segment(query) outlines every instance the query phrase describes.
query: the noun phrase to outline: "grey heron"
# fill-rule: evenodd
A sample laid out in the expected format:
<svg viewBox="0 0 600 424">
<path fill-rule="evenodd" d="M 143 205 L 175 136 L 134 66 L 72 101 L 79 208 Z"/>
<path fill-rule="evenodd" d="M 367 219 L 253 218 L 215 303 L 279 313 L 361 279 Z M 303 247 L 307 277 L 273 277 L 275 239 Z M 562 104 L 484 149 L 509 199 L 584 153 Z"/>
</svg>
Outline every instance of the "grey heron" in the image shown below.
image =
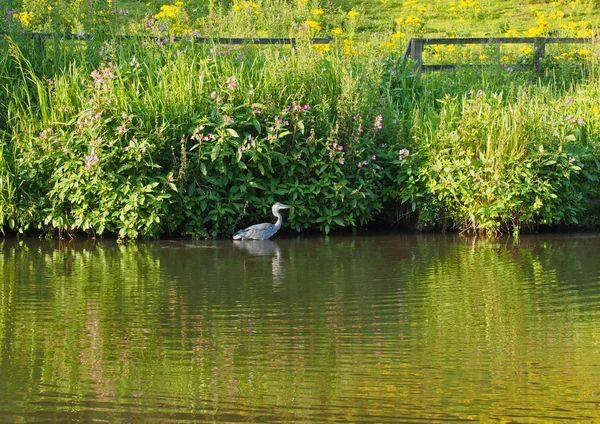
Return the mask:
<svg viewBox="0 0 600 424">
<path fill-rule="evenodd" d="M 281 228 L 282 222 L 282 216 L 279 210 L 288 209 L 292 206 L 277 202 L 272 207 L 272 213 L 277 219 L 276 224 L 264 223 L 256 224 L 237 232 L 233 236 L 233 240 L 266 240 L 270 238 Z"/>
</svg>

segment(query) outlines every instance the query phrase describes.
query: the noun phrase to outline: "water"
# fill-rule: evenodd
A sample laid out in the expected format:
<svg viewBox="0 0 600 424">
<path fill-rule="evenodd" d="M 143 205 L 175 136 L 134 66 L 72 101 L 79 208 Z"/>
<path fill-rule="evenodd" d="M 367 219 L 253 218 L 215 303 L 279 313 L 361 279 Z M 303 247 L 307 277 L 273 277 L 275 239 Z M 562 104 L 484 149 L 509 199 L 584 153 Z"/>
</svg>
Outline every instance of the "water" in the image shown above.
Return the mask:
<svg viewBox="0 0 600 424">
<path fill-rule="evenodd" d="M 509 240 L 485 241 L 446 236 L 410 236 L 305 238 L 243 243 L 170 241 L 119 246 L 112 242 L 75 241 L 70 243 L 0 240 L 0 422 L 206 422 L 307 423 L 346 422 L 365 423 L 499 421 L 506 422 L 599 421 L 600 412 L 600 236 L 524 237 L 518 245 Z"/>
</svg>

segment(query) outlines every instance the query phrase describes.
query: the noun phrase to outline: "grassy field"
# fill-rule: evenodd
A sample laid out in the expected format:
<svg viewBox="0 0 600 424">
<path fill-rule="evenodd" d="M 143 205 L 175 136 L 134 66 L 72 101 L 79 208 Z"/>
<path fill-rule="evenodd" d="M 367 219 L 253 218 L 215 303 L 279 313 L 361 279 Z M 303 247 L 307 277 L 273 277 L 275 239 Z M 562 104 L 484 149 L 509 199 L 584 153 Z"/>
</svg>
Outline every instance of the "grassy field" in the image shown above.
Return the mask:
<svg viewBox="0 0 600 424">
<path fill-rule="evenodd" d="M 494 234 L 538 228 L 542 225 L 596 225 L 600 172 L 600 87 L 598 76 L 598 49 L 595 44 L 550 49 L 544 63 L 515 71 L 510 64 L 532 65 L 532 48 L 432 47 L 425 52 L 427 62 L 484 63 L 490 67 L 466 68 L 450 73 L 420 73 L 399 58 L 409 37 L 429 35 L 553 35 L 592 36 L 596 4 L 535 4 L 507 12 L 503 7 L 469 2 L 345 3 L 271 0 L 219 2 L 83 2 L 63 0 L 19 1 L 4 6 L 3 18 L 9 34 L 0 41 L 0 229 L 7 231 L 97 236 L 108 233 L 123 239 L 160 236 L 217 237 L 230 235 L 237 228 L 263 219 L 276 199 L 294 204 L 287 226 L 297 231 L 329 231 L 346 228 L 369 228 L 378 222 L 386 228 L 430 228 Z M 294 36 L 299 46 L 231 46 L 196 43 L 196 36 Z M 52 31 L 56 36 L 39 45 L 22 31 Z M 59 36 L 64 31 L 91 35 L 87 41 L 67 41 Z M 308 37 L 332 36 L 329 46 L 311 46 Z M 116 41 L 117 34 L 140 36 Z"/>
</svg>

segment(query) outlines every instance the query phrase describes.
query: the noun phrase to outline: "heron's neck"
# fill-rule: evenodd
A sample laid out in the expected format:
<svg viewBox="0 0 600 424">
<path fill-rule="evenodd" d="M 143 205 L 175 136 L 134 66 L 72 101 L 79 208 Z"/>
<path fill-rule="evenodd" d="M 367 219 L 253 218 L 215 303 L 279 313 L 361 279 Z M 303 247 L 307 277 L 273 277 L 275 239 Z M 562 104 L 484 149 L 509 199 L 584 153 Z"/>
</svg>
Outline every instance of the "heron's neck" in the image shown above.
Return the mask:
<svg viewBox="0 0 600 424">
<path fill-rule="evenodd" d="M 278 211 L 273 213 L 273 214 L 277 219 L 276 224 L 275 222 L 275 226 L 278 230 L 281 227 L 282 223 L 282 216 L 280 212 L 281 211 Z"/>
</svg>

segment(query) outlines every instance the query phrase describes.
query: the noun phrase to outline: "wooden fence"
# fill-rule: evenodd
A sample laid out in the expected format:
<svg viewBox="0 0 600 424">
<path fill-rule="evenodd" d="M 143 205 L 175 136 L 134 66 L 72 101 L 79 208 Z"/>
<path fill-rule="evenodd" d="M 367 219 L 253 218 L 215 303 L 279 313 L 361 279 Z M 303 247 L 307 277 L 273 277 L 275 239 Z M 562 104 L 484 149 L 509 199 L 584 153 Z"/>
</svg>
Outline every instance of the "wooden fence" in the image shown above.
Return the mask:
<svg viewBox="0 0 600 424">
<path fill-rule="evenodd" d="M 545 57 L 546 45 L 551 44 L 572 44 L 593 43 L 595 39 L 589 38 L 530 37 L 477 37 L 475 38 L 414 38 L 409 41 L 403 56 L 404 60 L 412 59 L 416 64 L 418 70 L 451 70 L 456 68 L 459 64 L 449 64 L 429 65 L 423 63 L 423 50 L 425 45 L 460 45 L 483 44 L 498 46 L 504 44 L 533 44 L 533 61 L 535 66 Z M 204 43 L 238 45 L 252 44 L 265 45 L 291 45 L 295 48 L 298 41 L 294 38 L 215 38 L 194 36 L 180 37 L 161 37 L 120 35 L 113 38 L 117 40 L 126 39 L 138 39 L 159 41 L 164 40 L 174 41 L 189 40 L 193 39 L 195 42 Z M 43 49 L 43 40 L 54 38 L 54 33 L 32 32 L 25 35 L 37 40 Z M 76 34 L 66 33 L 58 35 L 58 39 L 75 40 L 87 40 L 93 36 L 86 34 Z M 311 44 L 328 44 L 333 40 L 329 38 L 312 38 L 308 40 Z M 0 30 L 0 35 L 7 33 Z"/>
<path fill-rule="evenodd" d="M 417 68 L 423 70 L 449 70 L 454 69 L 459 65 L 455 64 L 427 65 L 423 63 L 423 49 L 425 45 L 459 45 L 482 44 L 492 45 L 511 44 L 533 44 L 533 62 L 538 65 L 545 55 L 546 45 L 551 44 L 572 44 L 591 43 L 595 40 L 591 38 L 567 38 L 545 37 L 478 37 L 476 38 L 415 38 L 410 40 L 403 56 L 405 60 L 411 59 L 416 62 Z"/>
<path fill-rule="evenodd" d="M 113 38 L 119 40 L 135 39 L 159 41 L 164 40 L 172 41 L 193 40 L 200 43 L 207 43 L 233 45 L 258 44 L 261 45 L 291 45 L 295 47 L 298 41 L 296 38 L 237 38 L 233 37 L 225 38 L 220 38 L 202 37 L 193 35 L 187 36 L 166 36 L 162 37 L 154 36 L 118 35 Z M 87 34 L 79 34 L 65 33 L 56 35 L 52 33 L 42 32 L 31 32 L 23 34 L 42 43 L 44 40 L 56 38 L 64 40 L 87 40 L 93 37 L 93 35 Z M 330 44 L 331 38 L 312 38 L 307 40 L 312 44 Z M 6 32 L 0 30 L 0 35 L 6 35 Z"/>
</svg>

